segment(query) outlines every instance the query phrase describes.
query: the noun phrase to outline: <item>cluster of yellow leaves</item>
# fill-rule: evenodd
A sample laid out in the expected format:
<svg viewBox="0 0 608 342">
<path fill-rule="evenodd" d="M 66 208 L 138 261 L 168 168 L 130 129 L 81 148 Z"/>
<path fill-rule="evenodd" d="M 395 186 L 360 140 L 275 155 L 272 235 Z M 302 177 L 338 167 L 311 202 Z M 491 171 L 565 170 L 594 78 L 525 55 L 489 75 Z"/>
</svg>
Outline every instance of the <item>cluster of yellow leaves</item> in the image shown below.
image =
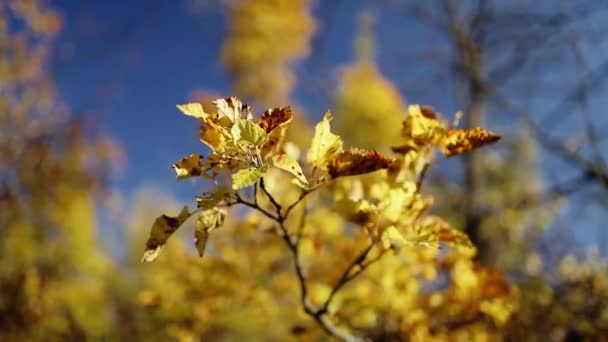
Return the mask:
<svg viewBox="0 0 608 342">
<path fill-rule="evenodd" d="M 389 170 L 371 184 L 369 194 L 353 194 L 352 183 L 350 188 L 335 192 L 336 202 L 345 219 L 368 228 L 368 232 L 375 238 L 381 237 L 386 248 L 400 248 L 407 245 L 424 245 L 438 247 L 440 241 L 460 247 L 474 249 L 467 237 L 452 228 L 444 221 L 423 215 L 431 203 L 431 199 L 419 195 L 416 180 L 425 172 L 425 168 L 417 167 L 411 168 L 411 162 L 421 158 L 408 152 L 428 151 L 430 147 L 440 146 L 447 155 L 464 152 L 497 140 L 497 135 L 480 129 L 466 130 L 446 129 L 445 124 L 431 108 L 412 105 L 403 123 L 402 134 L 406 141 L 407 151 L 403 148 L 397 148 L 397 152 L 406 152 L 405 156 L 397 158 L 387 157 L 374 150 L 366 150 L 354 148 L 344 151 L 342 139 L 331 131 L 332 114 L 328 112 L 317 125 L 305 159 L 314 170 L 325 172 L 333 179 L 366 174 L 381 170 Z M 232 193 L 224 187 L 209 196 L 197 198 L 199 208 L 205 209 L 203 215 L 209 214 L 209 210 L 215 210 L 212 221 L 220 224 L 206 224 L 202 226 L 217 228 L 223 221 L 218 215 L 217 205 L 229 206 L 237 203 L 239 189 L 255 185 L 273 168 L 288 172 L 294 177 L 291 182 L 309 191 L 324 183 L 327 178 L 322 174 L 310 187 L 308 179 L 298 161 L 287 153 L 280 153 L 286 129 L 294 117 L 290 107 L 269 109 L 255 121 L 250 107 L 235 97 L 214 100 L 216 111 L 206 112 L 200 103 L 190 103 L 177 106 L 183 113 L 200 120 L 200 140 L 212 150 L 205 159 L 199 154 L 191 154 L 172 165 L 179 179 L 200 176 L 213 180 L 222 170 L 232 173 Z M 162 216 L 157 219 L 147 244 L 143 260 L 152 262 L 171 234 L 181 226 L 192 213 L 185 207 L 177 218 Z M 199 254 L 203 254 L 210 229 L 198 227 L 195 232 Z M 401 177 L 404 170 L 410 173 L 415 177 Z M 199 222 L 210 220 L 199 218 Z"/>
<path fill-rule="evenodd" d="M 412 106 L 404 121 L 403 137 L 412 149 L 405 154 L 390 158 L 374 150 L 355 148 L 344 149 L 344 142 L 331 129 L 332 115 L 328 111 L 317 125 L 304 160 L 300 160 L 298 147 L 283 143 L 285 132 L 294 117 L 290 107 L 269 109 L 256 120 L 249 106 L 233 97 L 214 101 L 216 111 L 208 114 L 198 102 L 177 106 L 183 112 L 200 120 L 200 140 L 211 148 L 211 152 L 205 159 L 199 154 L 191 154 L 173 165 L 179 179 L 199 176 L 216 180 L 220 172 L 231 173 L 232 186 L 221 184 L 214 192 L 197 198 L 198 209 L 191 213 L 186 206 L 177 217 L 162 216 L 157 218 L 147 242 L 143 260 L 152 261 L 173 233 L 194 213 L 201 210 L 195 229 L 195 244 L 201 257 L 205 250 L 210 232 L 223 225 L 226 215 L 225 208 L 241 203 L 260 210 L 266 219 L 273 219 L 272 206 L 277 210 L 276 222 L 294 224 L 286 215 L 291 208 L 284 211 L 281 203 L 292 203 L 294 193 L 296 204 L 307 192 L 329 190 L 332 200 L 326 204 L 322 196 L 314 203 L 313 208 L 326 206 L 338 219 L 338 231 L 344 230 L 346 221 L 362 228 L 357 232 L 359 244 L 366 240 L 378 260 L 386 252 L 392 250 L 404 253 L 419 246 L 439 248 L 442 243 L 455 247 L 466 260 L 474 255 L 475 249 L 465 234 L 453 228 L 443 219 L 426 214 L 432 203 L 432 198 L 420 194 L 418 181 L 425 171 L 422 167 L 411 167 L 425 155 L 412 153 L 438 147 L 463 152 L 490 142 L 478 135 L 497 136 L 480 130 L 463 130 L 453 134 L 430 109 Z M 314 256 L 320 257 L 327 245 L 326 232 L 314 231 L 303 241 L 301 249 L 303 262 Z M 330 295 L 332 289 L 319 280 L 311 280 L 311 300 L 319 304 Z M 500 321 L 507 320 L 503 310 L 492 302 L 483 305 L 488 314 Z M 241 190 L 250 186 L 255 186 L 253 202 L 245 202 Z M 259 187 L 267 194 L 259 200 L 256 194 Z M 356 251 L 350 245 L 343 253 L 350 254 Z M 299 235 L 307 229 L 307 223 L 302 222 Z M 372 263 L 364 259 L 360 260 L 362 268 Z M 291 181 L 287 182 L 278 179 L 287 175 Z M 307 218 L 303 210 L 303 221 Z M 318 277 L 313 272 L 312 279 Z M 412 177 L 403 176 L 404 172 Z"/>
<path fill-rule="evenodd" d="M 448 128 L 446 122 L 431 107 L 414 105 L 408 106 L 408 115 L 403 123 L 402 132 L 402 137 L 406 140 L 402 146 L 393 147 L 393 151 L 397 153 L 406 153 L 410 151 L 418 151 L 425 147 L 438 147 L 447 157 L 468 152 L 485 145 L 498 141 L 501 137 L 494 133 L 481 128 L 463 129 Z"/>
</svg>

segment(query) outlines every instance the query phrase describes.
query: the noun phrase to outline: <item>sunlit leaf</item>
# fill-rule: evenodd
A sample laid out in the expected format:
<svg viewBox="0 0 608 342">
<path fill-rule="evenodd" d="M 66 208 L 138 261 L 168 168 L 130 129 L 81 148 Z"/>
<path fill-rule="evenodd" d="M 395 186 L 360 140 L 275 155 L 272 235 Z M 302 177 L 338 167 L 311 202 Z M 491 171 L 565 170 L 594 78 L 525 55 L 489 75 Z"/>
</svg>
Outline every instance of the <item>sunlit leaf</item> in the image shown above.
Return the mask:
<svg viewBox="0 0 608 342">
<path fill-rule="evenodd" d="M 202 156 L 199 154 L 192 154 L 183 158 L 176 163 L 172 165 L 176 173 L 178 179 L 180 180 L 196 176 L 200 176 L 204 173 L 203 166 L 201 162 Z"/>
<path fill-rule="evenodd" d="M 343 176 L 358 175 L 388 168 L 395 160 L 392 158 L 386 157 L 373 150 L 351 149 L 350 150 L 341 152 L 331 158 L 328 167 L 330 175 L 334 178 Z"/>
<path fill-rule="evenodd" d="M 298 162 L 287 154 L 281 154 L 273 157 L 272 160 L 273 166 L 286 171 L 290 173 L 296 177 L 300 182 L 304 184 L 308 184 L 308 182 L 302 171 L 301 167 Z"/>
<path fill-rule="evenodd" d="M 199 103 L 189 103 L 185 104 L 177 105 L 177 108 L 185 114 L 196 118 L 204 120 L 208 119 L 209 115 L 209 114 L 205 112 L 201 104 Z"/>
<path fill-rule="evenodd" d="M 307 157 L 308 161 L 313 165 L 321 169 L 326 170 L 330 160 L 333 156 L 341 150 L 343 144 L 341 138 L 330 131 L 330 121 L 332 120 L 332 116 L 330 112 L 327 112 L 324 117 L 323 120 L 316 125 L 315 130 L 310 149 L 308 150 Z"/>
<path fill-rule="evenodd" d="M 217 124 L 210 122 L 201 124 L 199 131 L 200 140 L 215 152 L 222 152 L 226 149 L 226 144 L 230 136 L 227 130 L 223 127 Z"/>
<path fill-rule="evenodd" d="M 236 97 L 230 97 L 228 98 L 215 100 L 214 103 L 217 107 L 220 117 L 224 117 L 229 119 L 233 123 L 240 119 L 244 119 L 251 120 L 253 117 L 251 110 L 251 107 L 246 104 L 244 104 Z"/>
<path fill-rule="evenodd" d="M 191 214 L 185 205 L 177 217 L 171 217 L 166 215 L 162 215 L 157 218 L 156 219 L 153 225 L 148 239 L 146 243 L 146 248 L 141 261 L 149 262 L 153 261 L 158 255 L 160 251 L 172 234 L 189 218 Z"/>
<path fill-rule="evenodd" d="M 232 127 L 231 130 L 232 136 L 236 144 L 237 143 L 243 141 L 249 142 L 255 146 L 260 146 L 266 142 L 268 138 L 265 130 L 251 120 L 243 119 L 238 119 Z"/>
<path fill-rule="evenodd" d="M 399 249 L 405 246 L 407 243 L 403 236 L 395 226 L 391 225 L 384 230 L 381 237 L 383 245 L 385 249 Z"/>
<path fill-rule="evenodd" d="M 263 169 L 252 167 L 250 167 L 245 169 L 241 169 L 232 175 L 232 189 L 236 190 L 253 185 L 264 175 L 265 169 Z"/>
<path fill-rule="evenodd" d="M 453 247 L 471 252 L 475 250 L 475 246 L 470 240 L 468 236 L 463 232 L 456 229 L 452 228 L 448 222 L 439 217 L 433 216 L 429 216 L 424 218 L 420 223 L 418 229 L 422 231 L 428 232 L 434 236 L 437 241 L 443 242 L 452 247 Z"/>
<path fill-rule="evenodd" d="M 404 211 L 412 212 L 413 207 L 412 205 L 416 198 L 416 187 L 414 183 L 406 182 L 400 187 L 390 189 L 386 194 L 380 203 L 381 203 L 382 212 L 385 218 L 392 222 L 396 222 L 400 220 Z"/>
<path fill-rule="evenodd" d="M 409 142 L 411 147 L 418 145 L 426 145 L 433 144 L 440 139 L 445 129 L 445 124 L 437 114 L 429 107 L 414 105 L 410 105 L 408 108 L 408 115 L 403 123 L 402 136 Z M 411 145 L 412 142 L 416 145 Z"/>
<path fill-rule="evenodd" d="M 451 156 L 471 151 L 479 147 L 498 141 L 501 137 L 497 134 L 478 127 L 473 129 L 451 129 L 446 131 L 441 140 L 441 148 L 443 153 L 447 156 Z"/>
</svg>

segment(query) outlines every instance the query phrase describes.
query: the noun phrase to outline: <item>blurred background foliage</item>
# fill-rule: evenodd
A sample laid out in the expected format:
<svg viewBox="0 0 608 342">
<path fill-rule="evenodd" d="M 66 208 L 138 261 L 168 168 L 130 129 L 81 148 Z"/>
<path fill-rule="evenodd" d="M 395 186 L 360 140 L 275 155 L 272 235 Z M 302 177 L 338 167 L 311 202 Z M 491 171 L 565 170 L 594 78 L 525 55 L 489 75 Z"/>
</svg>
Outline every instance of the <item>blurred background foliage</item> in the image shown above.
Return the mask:
<svg viewBox="0 0 608 342">
<path fill-rule="evenodd" d="M 376 340 L 477 340 L 552 341 L 600 340 L 608 335 L 608 268 L 604 251 L 573 241 L 572 230 L 585 230 L 590 223 L 572 205 L 607 207 L 608 171 L 603 160 L 608 149 L 602 137 L 606 114 L 588 114 L 602 60 L 585 56 L 604 31 L 600 25 L 580 26 L 606 6 L 564 1 L 558 9 L 550 2 L 505 1 L 381 1 L 347 19 L 339 19 L 339 1 L 283 0 L 253 0 L 213 1 L 189 0 L 190 15 L 203 19 L 210 12 L 221 11 L 226 23 L 221 48 L 200 58 L 218 59 L 232 82 L 233 93 L 263 108 L 291 103 L 299 115 L 287 135 L 301 150 L 309 144 L 311 128 L 306 113 L 312 107 L 292 94 L 299 88 L 333 111 L 338 132 L 348 144 L 387 151 L 397 144 L 408 98 L 444 109 L 464 111 L 460 126 L 486 126 L 505 134 L 501 143 L 459 160 L 444 161 L 428 176 L 422 192 L 434 196 L 434 211 L 468 233 L 480 250 L 476 256 L 417 248 L 400 255 L 387 255 L 339 294 L 333 309 L 360 332 Z M 154 265 L 138 263 L 152 219 L 162 213 L 175 214 L 179 209 L 177 198 L 161 188 L 146 184 L 130 194 L 117 191 L 108 177 L 127 161 L 119 143 L 99 130 L 93 116 L 75 115 L 56 93 L 54 41 L 62 30 L 62 9 L 45 0 L 7 0 L 0 2 L 0 316 L 0 336 L 4 341 L 59 340 L 122 340 L 231 341 L 240 339 L 272 341 L 329 339 L 299 307 L 297 283 L 284 248 L 263 217 L 235 212 L 210 242 L 209 254 L 200 260 L 192 250 L 190 235 L 172 240 Z M 327 206 L 307 212 L 306 230 L 311 235 L 302 248 L 310 275 L 313 300 L 323 301 L 341 271 L 362 244 L 355 231 Z M 393 51 L 375 35 L 376 27 L 386 33 L 383 11 L 393 12 L 430 29 L 434 38 L 421 45 L 410 31 Z M 323 40 L 334 20 L 348 21 L 349 30 L 356 32 L 352 41 L 353 61 L 338 66 L 323 62 L 323 54 L 314 49 L 332 50 Z M 282 198 L 297 197 L 282 174 L 273 174 L 267 185 Z M 423 77 L 395 82 L 400 63 L 415 65 Z M 565 94 L 555 111 L 542 111 L 547 105 L 544 95 L 564 90 Z M 108 247 L 102 237 L 104 228 L 120 231 L 122 243 Z M 205 104 L 219 92 L 211 89 L 191 95 Z M 568 76 L 564 64 L 574 69 L 581 82 L 560 82 Z M 581 121 L 560 131 L 556 122 Z M 365 184 L 370 175 L 359 179 L 362 191 L 371 191 Z M 312 60 L 310 69 L 300 70 L 304 60 Z M 454 106 L 446 105 L 446 97 L 455 97 Z M 569 167 L 553 162 L 551 158 L 565 160 Z M 547 168 L 564 170 L 562 178 Z M 531 94 L 544 101 L 530 104 Z"/>
</svg>

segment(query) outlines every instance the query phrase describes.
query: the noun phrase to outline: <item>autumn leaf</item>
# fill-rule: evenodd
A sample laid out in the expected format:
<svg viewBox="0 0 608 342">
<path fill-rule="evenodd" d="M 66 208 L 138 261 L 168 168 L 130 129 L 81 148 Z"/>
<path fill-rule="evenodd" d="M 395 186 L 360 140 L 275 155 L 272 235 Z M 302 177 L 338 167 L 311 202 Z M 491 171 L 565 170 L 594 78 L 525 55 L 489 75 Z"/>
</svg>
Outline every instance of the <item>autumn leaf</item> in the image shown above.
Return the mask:
<svg viewBox="0 0 608 342">
<path fill-rule="evenodd" d="M 402 131 L 402 135 L 409 144 L 410 147 L 420 146 L 434 144 L 442 135 L 445 128 L 445 124 L 441 119 L 438 114 L 435 113 L 431 107 L 415 105 L 410 105 L 408 108 L 408 115 L 403 123 Z"/>
<path fill-rule="evenodd" d="M 272 157 L 272 164 L 273 166 L 288 172 L 295 176 L 300 183 L 304 184 L 308 184 L 308 181 L 304 175 L 301 167 L 298 162 L 287 154 L 280 154 Z"/>
<path fill-rule="evenodd" d="M 206 245 L 210 232 L 221 227 L 225 219 L 226 213 L 224 210 L 217 208 L 211 208 L 203 211 L 199 216 L 197 220 L 194 233 L 195 239 L 195 245 L 201 258 L 204 254 Z"/>
<path fill-rule="evenodd" d="M 397 228 L 393 224 L 392 226 L 387 227 L 382 234 L 381 239 L 384 249 L 399 249 L 403 247 L 407 244 L 406 240 L 404 238 Z"/>
<path fill-rule="evenodd" d="M 226 144 L 228 139 L 230 135 L 226 129 L 220 125 L 210 122 L 202 123 L 199 129 L 199 134 L 201 142 L 207 145 L 212 151 L 217 152 L 223 152 L 226 148 Z"/>
<path fill-rule="evenodd" d="M 232 123 L 236 123 L 240 119 L 244 119 L 251 120 L 253 117 L 250 106 L 241 102 L 237 97 L 231 97 L 223 99 L 218 99 L 213 102 L 216 106 L 218 110 L 218 113 L 221 118 L 224 117 L 230 120 Z"/>
<path fill-rule="evenodd" d="M 421 231 L 425 231 L 433 235 L 437 241 L 441 241 L 450 246 L 459 249 L 471 252 L 475 250 L 475 247 L 466 234 L 456 229 L 452 228 L 448 222 L 439 217 L 433 216 L 426 217 L 419 223 L 418 228 Z"/>
<path fill-rule="evenodd" d="M 326 170 L 329 162 L 332 157 L 341 150 L 343 142 L 341 138 L 330 131 L 330 121 L 332 120 L 332 116 L 330 112 L 327 112 L 324 117 L 323 120 L 316 125 L 315 130 L 310 149 L 308 150 L 307 157 L 308 161 L 313 165 L 321 169 Z"/>
<path fill-rule="evenodd" d="M 260 168 L 250 167 L 248 168 L 242 169 L 238 171 L 232 175 L 232 189 L 236 190 L 253 185 L 262 177 L 266 170 L 265 168 Z"/>
<path fill-rule="evenodd" d="M 497 134 L 478 127 L 473 129 L 451 129 L 446 131 L 441 140 L 440 146 L 444 154 L 449 157 L 455 155 L 468 152 L 479 147 L 498 141 L 501 137 Z"/>
<path fill-rule="evenodd" d="M 341 152 L 331 158 L 328 167 L 330 175 L 334 178 L 338 177 L 364 174 L 379 170 L 388 168 L 395 160 L 392 158 L 386 157 L 374 150 L 355 149 L 357 148 Z"/>
<path fill-rule="evenodd" d="M 268 133 L 291 122 L 293 118 L 293 114 L 290 107 L 289 106 L 280 108 L 269 109 L 261 115 L 261 117 L 257 120 L 257 124 Z"/>
<path fill-rule="evenodd" d="M 200 176 L 204 174 L 203 166 L 201 162 L 202 156 L 199 154 L 192 154 L 183 158 L 176 163 L 172 165 L 176 173 L 179 180 L 185 179 L 196 176 Z"/>
<path fill-rule="evenodd" d="M 206 120 L 209 118 L 209 114 L 205 112 L 201 104 L 199 103 L 187 103 L 185 104 L 177 105 L 177 108 L 185 114 L 202 120 Z"/>
<path fill-rule="evenodd" d="M 276 128 L 269 133 L 267 141 L 264 144 L 261 149 L 261 156 L 265 159 L 279 152 L 284 139 L 286 134 L 286 126 L 282 126 Z"/>
<path fill-rule="evenodd" d="M 195 199 L 197 202 L 197 208 L 209 209 L 214 207 L 222 202 L 230 192 L 229 186 L 221 185 L 211 193 L 204 196 L 196 196 Z"/>
<path fill-rule="evenodd" d="M 157 257 L 160 251 L 170 237 L 191 215 L 186 205 L 182 210 L 177 217 L 171 217 L 166 215 L 162 215 L 157 218 L 156 219 L 153 225 L 148 239 L 146 243 L 146 249 L 142 258 L 142 262 L 151 262 Z"/>
<path fill-rule="evenodd" d="M 266 142 L 268 138 L 265 130 L 250 120 L 242 119 L 238 119 L 232 127 L 231 131 L 235 144 L 241 141 L 245 141 L 255 146 L 261 146 Z"/>
</svg>

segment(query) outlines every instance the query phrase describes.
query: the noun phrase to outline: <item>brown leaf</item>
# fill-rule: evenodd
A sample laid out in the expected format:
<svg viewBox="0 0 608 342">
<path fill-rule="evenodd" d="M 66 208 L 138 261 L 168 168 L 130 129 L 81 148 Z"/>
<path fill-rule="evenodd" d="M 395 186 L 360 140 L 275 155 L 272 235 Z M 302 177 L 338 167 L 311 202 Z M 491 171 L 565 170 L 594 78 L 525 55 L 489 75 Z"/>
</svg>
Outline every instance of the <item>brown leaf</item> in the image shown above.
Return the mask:
<svg viewBox="0 0 608 342">
<path fill-rule="evenodd" d="M 191 214 L 185 205 L 177 217 L 173 217 L 165 215 L 162 215 L 156 218 L 151 230 L 150 235 L 146 243 L 146 248 L 141 261 L 149 262 L 153 261 L 158 255 L 161 249 L 165 244 L 171 235 L 189 218 Z"/>
<path fill-rule="evenodd" d="M 330 161 L 328 167 L 328 171 L 333 178 L 344 176 L 356 175 L 363 174 L 387 168 L 394 162 L 393 158 L 386 157 L 374 150 L 367 150 L 354 148 L 340 153 L 333 157 Z"/>
<path fill-rule="evenodd" d="M 449 156 L 465 153 L 482 146 L 498 141 L 501 137 L 497 134 L 478 127 L 473 129 L 450 129 L 445 132 L 441 142 L 441 148 L 444 155 Z"/>
<path fill-rule="evenodd" d="M 293 114 L 290 107 L 289 106 L 280 108 L 269 109 L 261 115 L 261 117 L 257 120 L 257 124 L 268 133 L 272 131 L 276 128 L 289 123 L 293 118 Z"/>
<path fill-rule="evenodd" d="M 190 177 L 199 176 L 204 173 L 203 166 L 201 162 L 202 156 L 199 154 L 192 154 L 183 158 L 176 163 L 172 165 L 176 173 L 179 180 L 185 179 Z"/>
</svg>

